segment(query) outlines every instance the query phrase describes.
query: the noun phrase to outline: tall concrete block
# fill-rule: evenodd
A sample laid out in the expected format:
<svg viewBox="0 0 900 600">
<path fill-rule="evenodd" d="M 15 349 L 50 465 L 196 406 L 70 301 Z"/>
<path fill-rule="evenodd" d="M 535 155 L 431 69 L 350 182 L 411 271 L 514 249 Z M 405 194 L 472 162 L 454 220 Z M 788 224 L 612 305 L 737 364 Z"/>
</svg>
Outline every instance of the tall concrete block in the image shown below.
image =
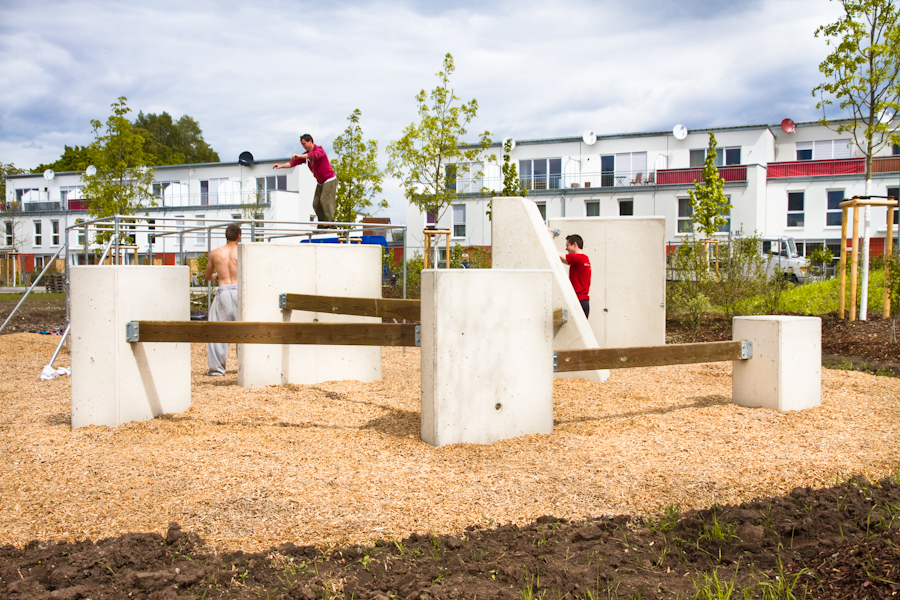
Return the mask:
<svg viewBox="0 0 900 600">
<path fill-rule="evenodd" d="M 553 329 L 553 350 L 583 349 L 598 348 L 598 342 L 569 281 L 567 272 L 559 257 L 552 238 L 534 202 L 522 197 L 500 197 L 492 199 L 492 266 L 496 269 L 533 269 L 550 270 L 552 277 L 552 307 L 568 309 L 569 322 Z M 607 370 L 558 373 L 557 378 L 581 378 L 604 381 L 610 376 Z"/>
<path fill-rule="evenodd" d="M 590 259 L 592 270 L 589 322 L 600 348 L 612 348 L 665 345 L 666 307 L 665 217 L 583 217 L 550 219 L 547 225 L 552 229 L 560 229 L 560 235 L 554 240 L 556 249 L 565 253 L 565 237 L 572 234 L 579 234 L 585 242 L 584 252 Z"/>
<path fill-rule="evenodd" d="M 165 320 L 186 321 L 190 319 L 189 267 L 183 266 L 71 266 L 70 271 L 71 363 L 72 367 L 71 388 L 72 428 L 90 425 L 117 426 L 127 422 L 148 420 L 163 414 L 185 412 L 190 406 L 190 343 L 131 343 L 126 341 L 126 322 L 143 320 Z"/>
<path fill-rule="evenodd" d="M 550 434 L 553 428 L 552 317 L 552 274 L 545 270 L 440 270 L 422 271 L 421 438 L 435 447 L 456 443 L 488 444 L 498 440 L 534 433 Z"/>
<path fill-rule="evenodd" d="M 279 294 L 286 293 L 374 298 L 381 298 L 382 246 L 351 244 L 300 244 L 295 243 L 241 243 L 238 247 L 239 272 L 238 277 L 239 320 L 269 322 L 380 322 L 380 318 L 299 311 L 284 311 L 279 308 Z M 238 348 L 238 385 L 249 388 L 286 384 L 310 384 L 334 380 L 354 380 L 368 382 L 381 378 L 381 347 L 358 346 L 241 344 Z"/>
<path fill-rule="evenodd" d="M 733 362 L 733 402 L 741 406 L 767 408 L 781 411 L 798 410 L 815 407 L 821 405 L 821 319 L 817 317 L 774 316 L 759 316 L 737 317 L 733 320 L 733 340 L 750 340 L 753 344 L 753 355 L 751 359 Z"/>
</svg>

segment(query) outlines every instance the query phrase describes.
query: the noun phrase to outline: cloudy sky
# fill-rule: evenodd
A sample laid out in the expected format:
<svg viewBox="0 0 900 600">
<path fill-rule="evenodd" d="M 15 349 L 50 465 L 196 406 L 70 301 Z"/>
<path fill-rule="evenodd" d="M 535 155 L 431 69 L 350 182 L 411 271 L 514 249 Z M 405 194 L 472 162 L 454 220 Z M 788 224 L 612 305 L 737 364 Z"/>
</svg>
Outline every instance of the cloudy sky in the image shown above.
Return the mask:
<svg viewBox="0 0 900 600">
<path fill-rule="evenodd" d="M 285 157 L 299 149 L 298 134 L 308 132 L 326 149 L 347 125 L 347 115 L 359 107 L 366 137 L 377 140 L 382 151 L 416 116 L 415 94 L 433 87 L 445 53 L 452 53 L 457 67 L 451 83 L 461 100 L 478 99 L 479 114 L 471 131 L 489 130 L 497 140 L 508 135 L 518 139 L 578 136 L 588 128 L 600 134 L 670 130 L 677 122 L 693 128 L 815 120 L 817 116 L 811 90 L 821 81 L 817 68 L 828 47 L 813 35 L 817 26 L 836 20 L 841 5 L 831 0 L 609 0 L 563 2 L 489 0 L 450 2 L 393 0 L 308 2 L 300 0 L 238 1 L 227 0 L 65 1 L 1 0 L 0 15 L 0 161 L 27 168 L 57 159 L 66 145 L 83 145 L 93 140 L 90 119 L 105 120 L 116 97 L 126 96 L 133 111 L 193 116 L 223 161 L 233 161 L 246 149 L 259 159 Z M 391 206 L 386 215 L 403 222 L 403 199 L 395 181 L 384 187 Z"/>
</svg>

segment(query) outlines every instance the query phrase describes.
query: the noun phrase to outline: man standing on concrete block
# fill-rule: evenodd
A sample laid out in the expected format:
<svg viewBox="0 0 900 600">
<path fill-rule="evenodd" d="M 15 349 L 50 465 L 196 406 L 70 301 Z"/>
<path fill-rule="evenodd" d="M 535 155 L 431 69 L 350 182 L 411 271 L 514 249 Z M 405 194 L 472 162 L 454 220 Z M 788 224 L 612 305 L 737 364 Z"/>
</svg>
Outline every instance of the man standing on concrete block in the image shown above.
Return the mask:
<svg viewBox="0 0 900 600">
<path fill-rule="evenodd" d="M 333 222 L 336 200 L 337 179 L 324 150 L 321 146 L 314 145 L 312 136 L 304 133 L 301 137 L 301 143 L 306 152 L 302 154 L 293 154 L 289 163 L 275 164 L 273 169 L 290 168 L 300 164 L 307 163 L 310 170 L 317 181 L 317 185 L 313 201 L 313 207 L 320 222 Z M 329 225 L 322 227 L 329 228 L 334 227 Z"/>
<path fill-rule="evenodd" d="M 591 269 L 590 260 L 583 251 L 583 241 L 580 235 L 573 234 L 566 237 L 566 253 L 559 253 L 560 258 L 563 263 L 569 265 L 569 278 L 578 299 L 583 309 L 585 316 L 589 316 L 589 293 L 591 281 Z"/>
<path fill-rule="evenodd" d="M 208 321 L 236 321 L 238 313 L 237 278 L 237 247 L 241 237 L 240 225 L 232 224 L 225 229 L 226 244 L 210 252 L 205 272 L 205 279 L 219 282 L 215 298 L 209 312 Z M 209 343 L 207 350 L 208 370 L 206 374 L 210 376 L 224 376 L 229 345 L 225 343 Z"/>
</svg>

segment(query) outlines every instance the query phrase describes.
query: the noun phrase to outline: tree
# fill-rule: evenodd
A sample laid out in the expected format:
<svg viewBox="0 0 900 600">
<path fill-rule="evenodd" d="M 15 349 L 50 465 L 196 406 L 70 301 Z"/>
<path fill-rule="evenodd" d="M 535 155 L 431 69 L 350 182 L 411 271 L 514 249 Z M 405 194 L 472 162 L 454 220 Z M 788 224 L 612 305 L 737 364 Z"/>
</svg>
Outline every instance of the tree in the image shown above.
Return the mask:
<svg viewBox="0 0 900 600">
<path fill-rule="evenodd" d="M 0 241 L 0 246 L 5 245 L 6 223 L 10 223 L 11 243 L 9 247 L 16 251 L 20 251 L 24 237 L 24 231 L 25 223 L 22 217 L 22 206 L 14 200 L 8 202 L 6 196 L 6 176 L 25 173 L 26 169 L 19 168 L 11 163 L 4 164 L 0 161 L 0 228 Z"/>
<path fill-rule="evenodd" d="M 709 147 L 703 169 L 703 182 L 694 181 L 695 189 L 688 192 L 691 198 L 692 214 L 693 221 L 706 238 L 711 238 L 720 228 L 728 223 L 727 217 L 730 213 L 730 204 L 724 194 L 724 182 L 719 176 L 718 170 L 715 164 L 717 143 L 713 133 L 709 131 Z"/>
<path fill-rule="evenodd" d="M 88 202 L 88 213 L 93 217 L 134 214 L 144 198 L 152 199 L 151 188 L 155 172 L 151 167 L 151 158 L 144 150 L 144 138 L 136 132 L 125 116 L 130 110 L 126 105 L 127 99 L 123 96 L 110 106 L 114 111 L 104 124 L 97 120 L 91 121 L 96 140 L 89 146 L 90 163 L 97 169 L 94 175 L 83 174 L 82 178 L 85 183 L 83 193 Z"/>
<path fill-rule="evenodd" d="M 47 169 L 51 169 L 56 172 L 75 171 L 83 171 L 90 163 L 87 146 L 71 146 L 65 145 L 63 155 L 53 163 L 41 164 L 34 168 L 31 172 L 36 173 L 41 173 Z"/>
<path fill-rule="evenodd" d="M 158 115 L 152 113 L 146 114 L 139 112 L 133 124 L 135 131 L 145 139 L 144 152 L 154 157 L 152 165 L 168 165 L 219 162 L 219 156 L 204 140 L 199 124 L 190 116 L 184 115 L 175 122 L 166 111 Z"/>
<path fill-rule="evenodd" d="M 359 124 L 361 112 L 358 108 L 347 119 L 350 123 L 342 135 L 335 139 L 332 146 L 336 157 L 331 163 L 337 177 L 335 220 L 339 222 L 356 222 L 357 213 L 373 206 L 373 199 L 377 193 L 381 193 L 384 174 L 378 167 L 377 161 L 378 145 L 376 140 L 366 141 L 363 137 L 362 130 Z M 388 201 L 383 199 L 376 205 L 380 208 L 388 208 Z"/>
<path fill-rule="evenodd" d="M 6 177 L 9 175 L 22 174 L 26 172 L 26 170 L 18 167 L 11 163 L 4 163 L 0 162 L 0 202 L 6 203 Z"/>
<path fill-rule="evenodd" d="M 850 116 L 834 129 L 838 132 L 850 132 L 855 146 L 864 154 L 866 166 L 865 195 L 871 196 L 872 158 L 885 145 L 899 142 L 898 129 L 900 123 L 882 117 L 900 110 L 900 24 L 895 0 L 840 0 L 844 10 L 843 16 L 835 22 L 818 28 L 815 32 L 816 37 L 822 35 L 833 50 L 818 67 L 827 81 L 815 87 L 811 93 L 820 97 L 817 107 L 822 113 L 821 124 L 830 126 L 825 109 L 837 100 L 842 111 L 849 111 Z M 860 320 L 866 320 L 867 305 L 870 217 L 870 208 L 865 207 L 864 218 Z"/>
<path fill-rule="evenodd" d="M 483 176 L 477 164 L 491 142 L 490 133 L 484 130 L 476 144 L 465 145 L 460 141 L 467 133 L 467 126 L 476 117 L 478 105 L 474 98 L 467 103 L 455 104 L 459 99 L 450 86 L 449 76 L 455 71 L 452 55 L 447 53 L 443 62 L 443 70 L 437 73 L 439 84 L 428 94 L 423 88 L 416 98 L 421 122 L 405 127 L 402 138 L 388 145 L 388 172 L 400 180 L 407 200 L 424 212 L 433 212 L 438 220 L 446 209 L 457 197 L 456 180 L 468 174 L 472 180 Z"/>
</svg>

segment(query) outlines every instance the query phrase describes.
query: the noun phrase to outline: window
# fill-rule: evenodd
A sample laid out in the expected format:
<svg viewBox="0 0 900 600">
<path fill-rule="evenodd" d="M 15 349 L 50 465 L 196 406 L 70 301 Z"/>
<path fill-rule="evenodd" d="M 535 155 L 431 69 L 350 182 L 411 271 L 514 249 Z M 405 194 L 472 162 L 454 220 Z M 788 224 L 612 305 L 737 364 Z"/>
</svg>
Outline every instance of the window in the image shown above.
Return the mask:
<svg viewBox="0 0 900 600">
<path fill-rule="evenodd" d="M 789 192 L 788 195 L 787 220 L 787 227 L 804 227 L 804 192 Z"/>
<path fill-rule="evenodd" d="M 900 144 L 893 144 L 892 149 L 892 154 L 895 155 L 900 155 Z"/>
<path fill-rule="evenodd" d="M 728 206 L 728 213 L 726 216 L 726 223 L 725 223 L 717 228 L 717 232 L 723 233 L 727 233 L 731 231 L 731 201 L 730 197 L 726 197 L 726 201 Z"/>
<path fill-rule="evenodd" d="M 634 204 L 633 199 L 619 199 L 619 216 L 634 216 Z"/>
<path fill-rule="evenodd" d="M 465 237 L 466 233 L 466 227 L 465 223 L 466 219 L 466 206 L 462 203 L 457 205 L 453 205 L 452 209 L 453 221 L 453 237 Z"/>
<path fill-rule="evenodd" d="M 426 228 L 434 228 L 436 225 L 437 215 L 436 211 L 427 211 L 425 215 L 425 224 Z"/>
<path fill-rule="evenodd" d="M 185 206 L 190 204 L 189 197 L 189 186 L 181 183 L 180 181 L 165 181 L 161 182 L 155 182 L 152 187 L 152 193 L 155 197 L 162 198 L 156 202 L 162 206 Z"/>
<path fill-rule="evenodd" d="M 451 188 L 462 194 L 470 194 L 479 193 L 483 186 L 483 163 L 470 163 L 460 166 L 453 171 L 456 173 L 456 186 Z"/>
<path fill-rule="evenodd" d="M 841 226 L 842 222 L 842 210 L 839 205 L 844 199 L 844 190 L 828 190 L 827 195 L 826 226 Z"/>
<path fill-rule="evenodd" d="M 647 152 L 635 152 L 633 153 L 619 153 L 615 155 L 615 185 L 618 186 L 642 183 L 644 175 L 647 173 Z"/>
<path fill-rule="evenodd" d="M 543 203 L 536 203 L 538 209 L 540 214 L 543 221 L 546 222 L 547 219 L 546 214 L 546 203 L 541 202 Z"/>
<path fill-rule="evenodd" d="M 692 217 L 693 211 L 690 198 L 678 198 L 678 212 L 677 229 L 678 233 L 689 233 L 693 231 L 693 221 Z"/>
<path fill-rule="evenodd" d="M 900 198 L 900 187 L 889 187 L 887 190 L 887 196 L 892 199 L 896 199 Z M 894 227 L 894 231 L 898 231 L 898 224 L 900 224 L 900 208 L 895 208 L 893 221 Z"/>
<path fill-rule="evenodd" d="M 596 217 L 600 216 L 600 203 L 597 201 L 586 202 L 586 216 L 591 217 Z"/>
<path fill-rule="evenodd" d="M 717 167 L 741 164 L 741 147 L 727 147 L 725 148 L 717 148 L 716 153 L 716 157 L 714 163 Z M 694 168 L 703 167 L 709 150 L 709 149 L 690 150 L 690 167 Z"/>
<path fill-rule="evenodd" d="M 16 201 L 20 203 L 24 201 L 40 201 L 40 190 L 37 188 L 30 188 L 28 189 L 25 188 L 21 189 L 16 189 Z"/>
<path fill-rule="evenodd" d="M 561 158 L 520 160 L 519 163 L 520 181 L 525 189 L 543 190 L 544 189 L 560 189 L 562 174 L 562 163 Z"/>
<path fill-rule="evenodd" d="M 203 229 L 197 229 L 196 232 L 196 244 L 203 244 L 206 240 L 206 231 Z M 199 220 L 195 223 L 197 227 L 205 227 L 205 222 L 199 219 L 205 219 L 205 215 L 202 214 L 194 216 Z"/>
<path fill-rule="evenodd" d="M 231 181 L 226 178 L 219 178 L 201 181 L 201 205 L 236 204 L 241 204 L 240 193 L 240 182 Z"/>
<path fill-rule="evenodd" d="M 12 246 L 14 241 L 13 238 L 13 221 L 5 221 L 5 246 Z"/>
<path fill-rule="evenodd" d="M 60 200 L 62 209 L 68 209 L 70 201 L 79 200 L 83 199 L 82 190 L 83 186 L 60 186 Z M 73 207 L 81 208 L 81 203 L 73 203 Z"/>
<path fill-rule="evenodd" d="M 58 220 L 51 220 L 51 245 L 56 246 L 60 245 L 60 224 Z"/>
<path fill-rule="evenodd" d="M 34 246 L 42 246 L 42 225 L 41 221 L 33 221 L 34 229 Z"/>
<path fill-rule="evenodd" d="M 446 185 L 446 189 L 456 191 L 457 189 L 457 164 L 450 164 L 446 166 L 445 173 Z"/>
<path fill-rule="evenodd" d="M 823 140 L 812 142 L 798 142 L 796 145 L 797 160 L 823 160 L 851 158 L 851 149 L 850 140 L 844 139 L 842 140 Z"/>
<path fill-rule="evenodd" d="M 270 192 L 278 190 L 287 190 L 286 180 L 287 182 L 287 175 L 278 175 L 276 176 L 258 177 L 256 181 L 257 199 L 261 201 L 270 201 Z"/>
<path fill-rule="evenodd" d="M 601 187 L 613 187 L 615 184 L 615 155 L 608 155 L 606 156 L 601 156 Z"/>
</svg>

